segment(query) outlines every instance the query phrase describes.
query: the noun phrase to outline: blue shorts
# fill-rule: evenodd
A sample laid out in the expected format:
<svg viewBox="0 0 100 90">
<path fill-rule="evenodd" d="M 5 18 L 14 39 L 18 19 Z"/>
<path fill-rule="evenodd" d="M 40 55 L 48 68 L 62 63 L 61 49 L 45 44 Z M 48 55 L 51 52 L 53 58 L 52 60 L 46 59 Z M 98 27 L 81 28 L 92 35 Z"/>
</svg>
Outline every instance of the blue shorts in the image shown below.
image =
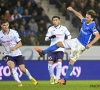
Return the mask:
<svg viewBox="0 0 100 90">
<path fill-rule="evenodd" d="M 15 57 L 9 56 L 8 55 L 4 57 L 5 62 L 7 63 L 8 61 L 12 61 L 16 63 L 16 65 L 17 65 L 20 66 L 18 65 L 24 64 L 24 60 L 22 55 L 16 56 Z"/>
<path fill-rule="evenodd" d="M 63 61 L 64 52 L 62 51 L 57 51 L 53 52 L 49 52 L 48 55 L 48 60 L 50 61 L 54 61 L 55 63 L 58 59 L 62 59 Z"/>
</svg>

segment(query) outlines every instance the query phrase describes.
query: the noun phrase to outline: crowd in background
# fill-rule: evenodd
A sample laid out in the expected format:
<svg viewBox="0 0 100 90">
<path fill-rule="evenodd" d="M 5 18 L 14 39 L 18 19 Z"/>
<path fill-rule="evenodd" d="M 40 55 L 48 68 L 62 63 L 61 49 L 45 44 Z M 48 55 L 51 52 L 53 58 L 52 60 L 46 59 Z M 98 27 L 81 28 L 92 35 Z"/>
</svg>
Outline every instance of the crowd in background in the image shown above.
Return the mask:
<svg viewBox="0 0 100 90">
<path fill-rule="evenodd" d="M 41 0 L 0 0 L 0 19 L 3 18 L 7 18 L 9 20 L 10 24 L 10 28 L 14 29 L 14 30 L 18 31 L 19 34 L 22 39 L 22 41 L 23 45 L 49 45 L 49 42 L 45 42 L 44 38 L 47 31 L 47 29 L 51 24 L 51 22 L 48 16 L 45 12 L 45 11 L 41 5 Z M 56 5 L 59 10 L 66 18 L 66 20 L 67 20 L 71 21 L 72 25 L 76 28 L 80 28 L 81 26 L 80 19 L 78 18 L 71 12 L 66 9 L 68 6 L 72 6 L 75 10 L 79 11 L 84 17 L 87 11 L 87 10 L 92 9 L 97 13 L 97 17 L 95 18 L 96 26 L 99 32 L 100 32 L 100 0 L 49 0 L 50 4 L 56 4 Z M 99 44 L 100 46 L 100 41 L 96 44 Z"/>
<path fill-rule="evenodd" d="M 95 19 L 96 25 L 97 30 L 100 32 L 100 0 L 49 0 L 51 4 L 56 4 L 56 6 L 61 13 L 62 11 L 62 13 L 66 18 L 66 20 L 69 20 L 74 27 L 79 29 L 77 30 L 80 30 L 81 25 L 80 20 L 76 15 L 75 17 L 75 14 L 67 10 L 66 8 L 69 6 L 73 7 L 73 8 L 79 12 L 85 17 L 86 12 L 91 9 L 95 11 L 96 13 L 97 14 Z M 99 44 L 100 46 L 100 39 L 96 44 L 98 45 Z"/>
<path fill-rule="evenodd" d="M 0 19 L 3 18 L 7 18 L 9 20 L 10 24 L 10 28 L 16 30 L 19 34 L 22 40 L 23 45 L 46 45 L 50 43 L 48 42 L 46 43 L 44 39 L 45 37 L 46 31 L 47 33 L 47 28 L 48 28 L 50 24 L 51 26 L 51 22 L 48 16 L 45 12 L 45 11 L 41 5 L 41 0 L 0 0 Z"/>
</svg>

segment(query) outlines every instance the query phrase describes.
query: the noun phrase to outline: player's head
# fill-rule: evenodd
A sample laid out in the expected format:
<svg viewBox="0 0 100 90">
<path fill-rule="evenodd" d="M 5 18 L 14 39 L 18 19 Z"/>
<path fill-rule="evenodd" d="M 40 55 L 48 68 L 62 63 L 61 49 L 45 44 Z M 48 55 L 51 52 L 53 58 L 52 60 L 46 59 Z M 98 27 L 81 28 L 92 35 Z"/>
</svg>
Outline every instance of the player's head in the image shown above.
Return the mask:
<svg viewBox="0 0 100 90">
<path fill-rule="evenodd" d="M 89 23 L 93 21 L 96 15 L 96 12 L 93 10 L 89 10 L 88 12 L 87 10 L 86 17 L 86 22 Z"/>
<path fill-rule="evenodd" d="M 3 31 L 5 31 L 9 29 L 9 23 L 8 19 L 2 19 L 1 22 L 1 27 Z"/>
<path fill-rule="evenodd" d="M 53 16 L 52 18 L 52 22 L 54 26 L 58 26 L 60 23 L 60 17 L 58 16 Z"/>
</svg>

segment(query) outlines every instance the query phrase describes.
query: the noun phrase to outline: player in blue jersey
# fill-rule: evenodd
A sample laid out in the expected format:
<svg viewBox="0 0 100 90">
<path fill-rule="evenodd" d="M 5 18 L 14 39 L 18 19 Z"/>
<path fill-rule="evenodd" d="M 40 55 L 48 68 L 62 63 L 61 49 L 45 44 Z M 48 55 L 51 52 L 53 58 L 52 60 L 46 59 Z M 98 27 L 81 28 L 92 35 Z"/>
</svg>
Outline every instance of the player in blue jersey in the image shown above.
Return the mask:
<svg viewBox="0 0 100 90">
<path fill-rule="evenodd" d="M 53 51 L 60 47 L 67 48 L 65 49 L 70 48 L 71 50 L 70 59 L 68 69 L 66 72 L 66 76 L 65 74 L 64 78 L 60 79 L 59 82 L 59 83 L 64 85 L 65 83 L 66 85 L 66 81 L 68 78 L 73 69 L 74 64 L 79 57 L 85 50 L 90 48 L 100 37 L 100 36 L 96 28 L 96 25 L 94 21 L 93 21 L 96 15 L 95 11 L 93 10 L 91 10 L 87 11 L 85 19 L 79 12 L 78 12 L 73 9 L 72 7 L 68 7 L 67 10 L 72 11 L 76 16 L 80 18 L 82 23 L 82 28 L 81 26 L 80 32 L 77 38 L 72 39 L 63 41 L 64 42 L 58 42 L 57 44 L 53 45 L 48 48 L 44 50 L 42 50 L 37 47 L 35 47 L 35 50 L 41 55 L 45 54 L 51 51 Z"/>
</svg>

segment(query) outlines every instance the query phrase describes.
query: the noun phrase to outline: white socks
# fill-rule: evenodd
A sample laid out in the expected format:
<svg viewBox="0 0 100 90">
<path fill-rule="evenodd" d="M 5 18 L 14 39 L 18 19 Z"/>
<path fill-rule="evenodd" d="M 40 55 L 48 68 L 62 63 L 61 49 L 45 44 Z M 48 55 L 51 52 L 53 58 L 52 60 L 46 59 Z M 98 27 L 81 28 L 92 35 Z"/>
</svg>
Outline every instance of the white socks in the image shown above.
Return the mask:
<svg viewBox="0 0 100 90">
<path fill-rule="evenodd" d="M 29 71 L 26 69 L 26 72 L 24 74 L 28 76 L 29 79 L 33 78 L 32 77 Z"/>
<path fill-rule="evenodd" d="M 52 64 L 48 64 L 48 69 L 50 77 L 55 75 L 53 75 L 53 70 L 52 66 L 54 66 Z"/>
<path fill-rule="evenodd" d="M 18 83 L 22 82 L 19 80 L 18 74 L 14 68 L 10 70 L 12 71 L 11 72 L 16 82 Z"/>
<path fill-rule="evenodd" d="M 56 79 L 58 79 L 59 81 L 61 74 L 62 66 L 62 62 L 58 62 L 57 64 L 56 71 Z M 52 64 L 48 64 L 48 69 L 50 77 L 53 76 L 55 75 L 52 73 L 54 73 L 53 70 L 53 65 Z"/>
<path fill-rule="evenodd" d="M 57 64 L 56 71 L 56 79 L 58 79 L 59 81 L 61 74 L 62 66 L 62 62 L 58 62 Z"/>
</svg>

